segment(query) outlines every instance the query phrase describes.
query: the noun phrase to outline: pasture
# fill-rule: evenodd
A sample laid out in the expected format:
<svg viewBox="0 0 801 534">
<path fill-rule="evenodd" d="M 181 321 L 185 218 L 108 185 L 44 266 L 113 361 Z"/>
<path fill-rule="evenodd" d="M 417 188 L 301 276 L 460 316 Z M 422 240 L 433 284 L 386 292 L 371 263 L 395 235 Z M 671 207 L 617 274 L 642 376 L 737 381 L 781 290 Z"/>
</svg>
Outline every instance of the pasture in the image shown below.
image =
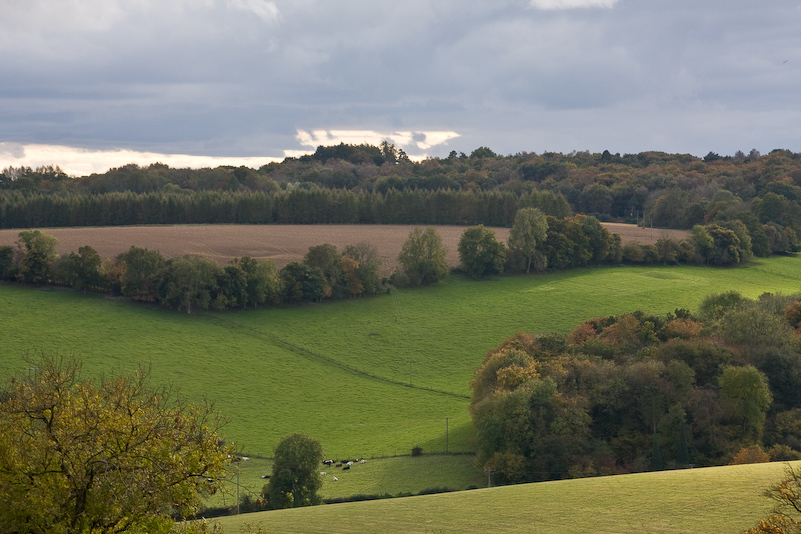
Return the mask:
<svg viewBox="0 0 801 534">
<path fill-rule="evenodd" d="M 545 275 L 517 276 L 477 282 L 455 277 L 438 286 L 361 299 L 315 305 L 223 313 L 186 314 L 109 298 L 66 291 L 0 286 L 0 309 L 5 320 L 0 324 L 0 365 L 12 373 L 29 367 L 20 356 L 42 352 L 74 355 L 82 359 L 87 374 L 127 372 L 139 364 L 150 365 L 155 383 L 172 383 L 189 399 L 213 398 L 218 411 L 230 420 L 224 434 L 244 455 L 268 457 L 281 436 L 300 431 L 321 439 L 328 457 L 372 458 L 405 455 L 417 444 L 427 453 L 444 453 L 447 421 L 448 452 L 471 452 L 472 429 L 467 408 L 470 378 L 486 353 L 514 332 L 566 331 L 586 318 L 641 309 L 662 314 L 678 307 L 694 309 L 706 294 L 735 289 L 752 298 L 766 291 L 792 293 L 801 289 L 801 268 L 796 258 L 777 257 L 732 269 L 689 267 L 625 267 L 576 270 Z M 459 485 L 433 477 L 420 487 Z M 394 493 L 406 490 L 388 487 L 384 491 Z"/>
<path fill-rule="evenodd" d="M 212 398 L 219 413 L 229 420 L 224 432 L 240 453 L 255 459 L 241 465 L 242 485 L 249 491 L 259 491 L 274 445 L 285 435 L 299 431 L 320 439 L 328 457 L 370 458 L 370 467 L 323 488 L 323 495 L 333 497 L 364 493 L 416 492 L 427 487 L 462 488 L 480 483 L 484 476 L 462 456 L 442 456 L 448 453 L 471 453 L 473 432 L 467 408 L 473 371 L 492 348 L 517 331 L 536 333 L 568 330 L 590 317 L 640 310 L 663 314 L 679 307 L 694 309 L 706 294 L 734 289 L 751 298 L 765 292 L 795 293 L 801 290 L 801 265 L 795 257 L 777 257 L 730 269 L 694 267 L 613 267 L 582 269 L 542 275 L 504 277 L 477 282 L 455 276 L 435 287 L 397 291 L 375 297 L 313 305 L 219 313 L 186 314 L 121 300 L 69 291 L 0 285 L 0 365 L 7 373 L 22 372 L 29 366 L 22 356 L 45 353 L 77 356 L 90 376 L 128 372 L 140 365 L 149 366 L 155 384 L 171 384 L 189 399 Z M 330 238 L 340 234 L 341 245 L 368 240 L 363 233 L 342 236 L 338 227 L 137 227 L 139 236 L 160 236 L 173 244 L 165 256 L 193 252 L 226 259 L 217 247 L 239 234 L 252 248 L 229 249 L 231 256 L 260 256 L 256 248 L 265 242 L 248 231 L 287 231 L 285 243 L 294 243 L 293 259 L 300 259 L 310 244 L 339 241 Z M 132 244 L 159 249 L 146 241 L 131 240 L 126 228 L 105 229 L 59 229 L 51 233 L 73 232 L 74 248 L 89 243 L 100 250 L 112 243 L 122 251 Z M 434 464 L 410 473 L 405 466 L 413 446 L 421 446 Z M 385 231 L 395 228 L 391 237 L 397 249 L 412 227 L 377 227 Z M 463 227 L 442 235 L 453 251 Z M 627 238 L 648 242 L 635 227 Z M 17 231 L 0 237 L 13 243 Z M 197 242 L 182 233 L 189 228 Z M 375 227 L 357 227 L 360 233 Z"/>
<path fill-rule="evenodd" d="M 299 534 L 364 534 L 398 532 L 423 534 L 477 532 L 571 534 L 639 534 L 644 532 L 659 534 L 736 533 L 755 525 L 758 518 L 768 515 L 773 503 L 762 495 L 763 490 L 782 479 L 785 466 L 782 462 L 634 474 L 547 482 L 377 501 L 349 503 L 265 512 L 227 517 L 218 520 L 225 534 L 244 532 L 291 532 Z"/>
</svg>

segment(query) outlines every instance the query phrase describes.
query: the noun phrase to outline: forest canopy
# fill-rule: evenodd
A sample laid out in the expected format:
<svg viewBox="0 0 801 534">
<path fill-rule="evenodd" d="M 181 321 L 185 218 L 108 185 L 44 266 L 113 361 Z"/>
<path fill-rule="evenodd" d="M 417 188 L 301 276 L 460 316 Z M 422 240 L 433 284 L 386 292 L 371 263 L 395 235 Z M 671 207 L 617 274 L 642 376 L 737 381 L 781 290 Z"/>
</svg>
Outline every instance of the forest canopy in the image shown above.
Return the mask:
<svg viewBox="0 0 801 534">
<path fill-rule="evenodd" d="M 773 460 L 801 459 L 801 314 L 801 295 L 790 296 L 766 294 L 753 301 L 731 292 L 707 297 L 695 314 L 680 309 L 660 317 L 639 311 L 585 321 L 567 334 L 552 333 L 535 336 L 519 332 L 488 353 L 472 382 L 471 412 L 477 433 L 478 456 L 481 462 L 504 482 L 519 482 L 735 463 L 739 452 L 757 447 Z"/>
<path fill-rule="evenodd" d="M 483 146 L 468 155 L 453 152 L 447 157 L 414 162 L 393 146 L 385 143 L 381 146 L 345 145 L 318 148 L 314 154 L 268 164 L 259 169 L 227 167 L 199 169 L 174 169 L 160 163 L 144 167 L 133 164 L 74 179 L 55 166 L 7 168 L 0 174 L 0 227 L 9 228 L 174 223 L 383 223 L 511 226 L 518 208 L 537 207 L 547 215 L 562 217 L 578 212 L 601 220 L 638 223 L 656 227 L 684 229 L 720 221 L 741 221 L 753 235 L 756 226 L 772 226 L 758 240 L 773 243 L 786 238 L 787 227 L 797 233 L 801 225 L 801 154 L 779 149 L 764 155 L 755 150 L 726 157 L 711 153 L 704 157 L 646 151 L 638 154 L 524 152 L 504 157 Z"/>
</svg>

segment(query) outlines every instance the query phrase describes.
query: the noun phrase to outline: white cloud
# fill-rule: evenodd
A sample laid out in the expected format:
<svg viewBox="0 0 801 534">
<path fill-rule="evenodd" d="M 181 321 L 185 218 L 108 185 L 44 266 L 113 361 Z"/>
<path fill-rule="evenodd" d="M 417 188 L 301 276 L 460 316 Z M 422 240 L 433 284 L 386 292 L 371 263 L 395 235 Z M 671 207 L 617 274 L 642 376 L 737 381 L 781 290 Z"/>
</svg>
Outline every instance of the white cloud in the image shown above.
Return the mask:
<svg viewBox="0 0 801 534">
<path fill-rule="evenodd" d="M 543 10 L 558 10 L 582 8 L 610 8 L 614 6 L 618 0 L 530 0 L 531 5 L 536 8 Z"/>
<path fill-rule="evenodd" d="M 256 168 L 274 161 L 283 161 L 278 157 L 224 157 L 198 156 L 182 154 L 165 154 L 127 150 L 90 150 L 58 145 L 22 145 L 14 143 L 0 143 L 0 169 L 12 166 L 16 167 L 25 166 L 33 168 L 46 165 L 57 165 L 70 176 L 84 176 L 93 173 L 103 173 L 109 169 L 132 163 L 145 166 L 158 162 L 177 168 L 196 168 L 215 167 L 223 165 L 244 166 Z"/>
<path fill-rule="evenodd" d="M 311 132 L 298 129 L 296 137 L 301 145 L 311 147 L 335 145 L 342 143 L 349 144 L 360 144 L 365 143 L 373 145 L 377 145 L 386 140 L 405 150 L 415 149 L 424 151 L 435 146 L 443 144 L 452 139 L 460 137 L 458 133 L 451 131 L 398 131 L 385 133 L 368 130 L 315 130 Z"/>
<path fill-rule="evenodd" d="M 272 23 L 278 20 L 280 15 L 279 11 L 275 3 L 265 0 L 229 0 L 229 6 L 236 9 L 253 13 L 267 23 Z"/>
</svg>

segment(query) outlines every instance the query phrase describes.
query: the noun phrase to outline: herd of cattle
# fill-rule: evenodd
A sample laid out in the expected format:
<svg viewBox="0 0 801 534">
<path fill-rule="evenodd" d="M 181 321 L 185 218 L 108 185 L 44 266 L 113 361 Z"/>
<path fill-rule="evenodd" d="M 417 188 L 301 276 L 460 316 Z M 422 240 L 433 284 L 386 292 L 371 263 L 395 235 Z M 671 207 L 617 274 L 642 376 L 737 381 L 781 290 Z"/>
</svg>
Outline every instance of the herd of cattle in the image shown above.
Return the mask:
<svg viewBox="0 0 801 534">
<path fill-rule="evenodd" d="M 342 470 L 348 470 L 356 463 L 366 463 L 366 459 L 356 459 L 354 460 L 339 461 L 335 460 L 325 460 L 321 463 L 329 467 L 333 467 L 342 468 Z M 320 473 L 321 476 L 326 476 L 327 472 L 322 470 Z M 331 476 L 333 481 L 337 481 L 339 479 L 335 476 Z"/>
</svg>

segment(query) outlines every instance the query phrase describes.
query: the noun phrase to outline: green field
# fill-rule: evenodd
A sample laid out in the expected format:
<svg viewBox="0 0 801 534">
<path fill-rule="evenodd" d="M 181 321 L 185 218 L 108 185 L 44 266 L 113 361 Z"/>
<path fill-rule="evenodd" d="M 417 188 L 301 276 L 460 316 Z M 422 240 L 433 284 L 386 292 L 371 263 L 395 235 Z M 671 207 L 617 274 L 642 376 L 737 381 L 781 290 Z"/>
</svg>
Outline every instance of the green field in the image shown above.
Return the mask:
<svg viewBox="0 0 801 534">
<path fill-rule="evenodd" d="M 416 457 L 404 456 L 366 460 L 365 464 L 357 463 L 348 471 L 333 467 L 320 466 L 321 472 L 326 472 L 320 494 L 324 498 L 348 497 L 355 495 L 385 495 L 416 494 L 427 488 L 446 488 L 450 490 L 462 490 L 473 487 L 487 487 L 487 476 L 475 462 L 475 455 L 424 455 Z M 250 495 L 254 500 L 268 481 L 260 477 L 270 474 L 272 466 L 271 459 L 249 457 L 248 461 L 229 467 L 229 477 L 224 491 L 219 492 L 207 502 L 209 507 L 230 506 L 236 502 L 237 469 L 241 493 Z M 334 475 L 339 480 L 333 481 Z"/>
<path fill-rule="evenodd" d="M 757 519 L 768 514 L 772 507 L 771 501 L 762 496 L 763 489 L 783 478 L 784 463 L 770 463 L 636 474 L 538 483 L 424 496 L 366 502 L 350 503 L 266 512 L 221 518 L 219 522 L 226 534 L 240 533 L 242 527 L 249 524 L 252 532 L 274 532 L 346 534 L 401 532 L 423 534 L 481 532 L 571 534 L 660 534 L 737 533 L 756 524 Z"/>
<path fill-rule="evenodd" d="M 468 411 L 469 380 L 487 352 L 515 332 L 565 331 L 587 318 L 639 309 L 660 313 L 680 307 L 694 309 L 706 294 L 734 289 L 751 298 L 765 292 L 795 293 L 801 290 L 801 263 L 797 258 L 777 257 L 732 269 L 689 267 L 631 267 L 584 269 L 537 276 L 517 276 L 477 282 L 457 277 L 432 288 L 397 291 L 390 295 L 325 304 L 227 313 L 185 314 L 94 295 L 0 285 L 0 340 L 0 365 L 11 372 L 26 370 L 21 355 L 41 352 L 72 354 L 83 360 L 87 374 L 118 373 L 143 363 L 151 366 L 155 383 L 175 383 L 189 399 L 210 398 L 230 421 L 224 433 L 243 455 L 268 457 L 281 436 L 300 431 L 320 439 L 330 458 L 371 458 L 405 455 L 417 444 L 427 453 L 445 453 L 446 416 L 448 420 L 448 452 L 470 452 L 472 431 Z M 431 475 L 418 489 L 428 486 L 457 486 L 430 469 Z M 361 490 L 330 490 L 345 496 Z M 384 492 L 407 491 L 389 485 Z"/>
</svg>

